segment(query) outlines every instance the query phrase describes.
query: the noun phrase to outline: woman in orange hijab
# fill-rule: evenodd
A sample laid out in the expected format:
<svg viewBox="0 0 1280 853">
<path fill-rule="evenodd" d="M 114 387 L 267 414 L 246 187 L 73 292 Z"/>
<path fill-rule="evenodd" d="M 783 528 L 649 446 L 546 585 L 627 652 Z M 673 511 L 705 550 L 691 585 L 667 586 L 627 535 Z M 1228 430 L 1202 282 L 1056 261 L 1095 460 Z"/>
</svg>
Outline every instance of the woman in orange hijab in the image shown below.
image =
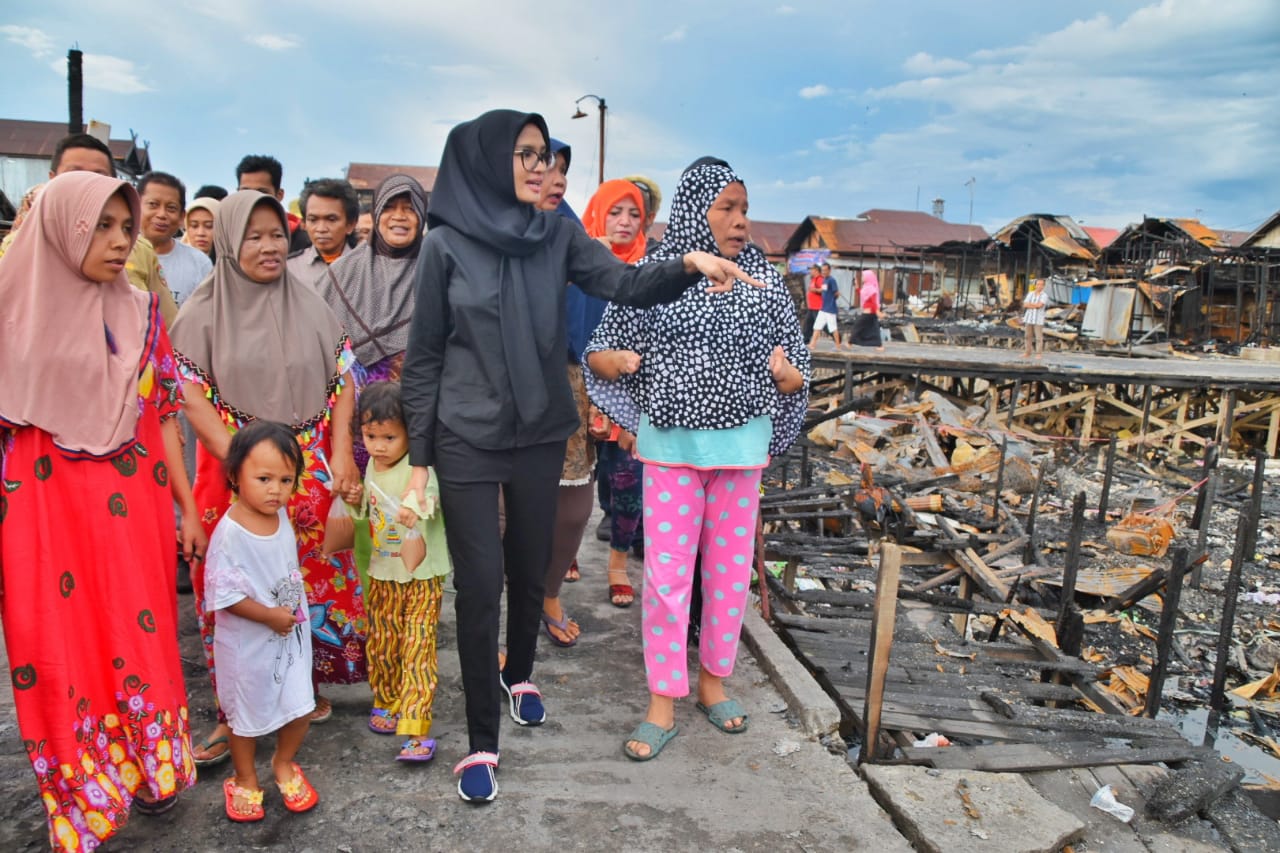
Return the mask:
<svg viewBox="0 0 1280 853">
<path fill-rule="evenodd" d="M 642 465 L 632 454 L 634 436 L 624 431 L 610 437 L 607 427 L 604 433 L 594 435 L 600 441 L 599 476 L 608 478 L 610 489 L 609 516 L 610 520 L 609 597 L 615 607 L 628 608 L 634 600 L 635 592 L 629 581 L 627 565 L 628 552 L 638 541 L 642 504 Z M 583 216 L 583 224 L 588 234 L 610 247 L 618 258 L 627 263 L 635 263 L 645 256 L 646 240 L 643 227 L 645 210 L 639 187 L 627 180 L 610 180 L 601 184 L 589 203 Z"/>
</svg>

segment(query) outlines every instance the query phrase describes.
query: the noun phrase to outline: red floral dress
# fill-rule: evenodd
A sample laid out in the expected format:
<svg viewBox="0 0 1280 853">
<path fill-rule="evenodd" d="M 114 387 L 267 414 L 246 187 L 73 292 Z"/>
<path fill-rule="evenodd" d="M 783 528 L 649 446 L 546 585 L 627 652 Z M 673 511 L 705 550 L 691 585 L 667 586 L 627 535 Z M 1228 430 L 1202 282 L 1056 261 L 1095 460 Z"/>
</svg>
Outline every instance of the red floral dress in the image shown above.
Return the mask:
<svg viewBox="0 0 1280 853">
<path fill-rule="evenodd" d="M 297 490 L 287 508 L 298 538 L 298 555 L 307 596 L 313 649 L 313 682 L 318 683 L 353 683 L 367 680 L 364 646 L 367 630 L 362 587 L 349 549 L 329 557 L 322 556 L 324 525 L 332 500 L 326 463 L 330 453 L 331 415 L 339 393 L 349 393 L 347 377 L 356 360 L 345 335 L 335 354 L 336 367 L 329 384 L 326 409 L 310 421 L 292 427 L 304 454 L 304 472 Z M 210 535 L 233 499 L 220 461 L 198 445 L 194 497 L 204 528 Z M 179 353 L 177 357 L 183 381 L 200 385 L 232 434 L 254 418 L 223 401 L 210 377 Z M 205 609 L 203 564 L 193 567 L 192 580 L 204 651 L 216 692 L 216 673 L 213 655 L 214 613 Z"/>
<path fill-rule="evenodd" d="M 135 442 L 107 459 L 61 450 L 44 430 L 0 421 L 0 572 L 3 578 L 3 623 L 19 726 L 49 820 L 52 847 L 61 851 L 92 851 L 125 823 L 135 794 L 145 785 L 153 799 L 165 798 L 193 784 L 195 777 L 188 727 L 188 711 L 177 638 L 175 521 L 160 423 L 178 412 L 181 388 L 176 362 L 153 298 L 138 376 L 139 415 Z"/>
</svg>

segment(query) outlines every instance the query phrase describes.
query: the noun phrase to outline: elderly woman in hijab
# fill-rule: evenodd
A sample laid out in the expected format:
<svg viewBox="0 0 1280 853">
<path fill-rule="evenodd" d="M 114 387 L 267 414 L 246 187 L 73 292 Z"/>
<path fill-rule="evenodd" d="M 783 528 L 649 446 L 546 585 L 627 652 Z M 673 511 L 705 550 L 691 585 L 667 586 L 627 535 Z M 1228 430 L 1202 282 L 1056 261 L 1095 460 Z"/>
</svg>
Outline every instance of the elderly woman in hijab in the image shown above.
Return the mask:
<svg viewBox="0 0 1280 853">
<path fill-rule="evenodd" d="M 211 532 L 233 498 L 221 466 L 233 434 L 250 420 L 265 419 L 289 425 L 303 450 L 305 470 L 287 509 L 298 539 L 298 555 L 308 600 L 313 646 L 313 679 L 318 697 L 313 722 L 325 722 L 333 712 L 329 703 L 318 694 L 318 683 L 352 683 L 365 680 L 364 639 L 366 628 L 362 594 L 350 550 L 326 558 L 322 553 L 323 527 L 333 496 L 358 488 L 359 479 L 352 453 L 351 420 L 355 401 L 350 374 L 355 358 L 341 324 L 316 291 L 290 276 L 285 263 L 288 245 L 287 218 L 277 199 L 249 189 L 229 195 L 221 204 L 215 225 L 216 264 L 212 273 L 185 302 L 172 332 L 184 384 L 186 413 L 199 439 L 195 497 L 201 523 Z M 197 611 L 210 675 L 216 680 L 213 646 L 214 614 L 204 608 L 204 568 L 198 565 L 193 575 Z M 219 711 L 220 726 L 199 748 L 197 764 L 213 764 L 227 757 L 225 721 Z"/>
<path fill-rule="evenodd" d="M 700 556 L 703 598 L 696 707 L 722 732 L 739 734 L 748 728 L 748 715 L 739 702 L 726 697 L 723 681 L 733 671 L 753 561 L 761 473 L 771 456 L 784 452 L 798 438 L 806 408 L 810 359 L 787 287 L 760 250 L 749 242 L 746 186 L 725 162 L 706 158 L 685 171 L 676 190 L 663 242 L 641 262 L 640 270 L 696 250 L 716 253 L 767 284 L 766 289 L 736 288 L 722 295 L 691 287 L 675 302 L 646 310 L 611 304 L 588 347 L 586 381 L 593 402 L 616 422 L 636 435 L 636 456 L 644 462 L 645 568 L 642 594 L 644 653 L 650 700 L 646 718 L 623 743 L 626 756 L 638 761 L 652 760 L 676 734 L 674 700 L 689 693 L 693 674 L 686 672 L 688 626 L 694 564 Z"/>
<path fill-rule="evenodd" d="M 35 772 L 54 850 L 92 851 L 122 828 L 132 812 L 157 814 L 173 806 L 177 793 L 194 783 L 185 688 L 177 640 L 173 503 L 186 510 L 181 539 L 188 559 L 202 552 L 208 541 L 199 528 L 181 456 L 176 417 L 179 404 L 178 372 L 155 296 L 135 290 L 126 279 L 125 264 L 138 233 L 141 204 L 132 186 L 113 178 L 82 171 L 56 176 L 46 185 L 0 265 L 0 302 L 5 308 L 0 347 L 0 583 L 3 629 L 20 737 Z"/>
<path fill-rule="evenodd" d="M 402 378 L 413 471 L 410 486 L 420 500 L 433 465 L 438 481 L 455 575 L 458 644 L 466 703 L 469 753 L 457 766 L 459 795 L 468 802 L 490 802 L 497 792 L 499 710 L 505 692 L 510 716 L 518 726 L 541 725 L 546 717 L 541 695 L 531 679 L 565 440 L 580 424 L 566 372 L 565 282 L 599 298 L 647 306 L 674 299 L 705 276 L 716 290 L 731 290 L 742 273 L 732 262 L 699 251 L 639 269 L 620 263 L 610 251 L 562 216 L 536 209 L 549 165 L 555 162 L 544 120 L 539 115 L 499 109 L 454 127 L 446 142 L 428 216 L 428 230 L 417 266 L 416 301 Z M 508 592 L 507 659 L 497 672 L 498 620 L 504 573 Z M 505 499 L 505 536 L 498 529 L 498 488 Z"/>
</svg>

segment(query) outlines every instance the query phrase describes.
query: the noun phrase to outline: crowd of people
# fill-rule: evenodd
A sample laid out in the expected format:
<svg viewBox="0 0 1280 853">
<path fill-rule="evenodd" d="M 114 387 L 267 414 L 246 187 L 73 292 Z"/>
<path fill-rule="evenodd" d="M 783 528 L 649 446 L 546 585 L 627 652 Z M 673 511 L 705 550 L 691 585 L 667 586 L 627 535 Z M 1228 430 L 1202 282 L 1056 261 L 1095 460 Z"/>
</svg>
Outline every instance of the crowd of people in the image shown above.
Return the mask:
<svg viewBox="0 0 1280 853">
<path fill-rule="evenodd" d="M 6 307 L 0 344 L 0 558 L 4 627 L 20 726 L 57 850 L 93 851 L 137 813 L 160 814 L 208 767 L 231 761 L 222 789 L 229 821 L 260 821 L 268 807 L 254 761 L 257 737 L 275 735 L 270 771 L 284 809 L 307 812 L 321 800 L 298 761 L 309 728 L 334 716 L 322 685 L 370 683 L 369 730 L 398 739 L 395 761 L 431 761 L 438 625 L 446 579 L 452 573 L 468 742 L 454 769 L 461 799 L 482 804 L 496 798 L 500 719 L 538 727 L 553 710 L 533 680 L 537 639 L 572 648 L 582 631 L 560 603 L 561 586 L 580 577 L 576 559 L 600 482 L 609 520 L 608 600 L 618 608 L 641 602 L 648 712 L 620 744 L 630 760 L 651 761 L 676 737 L 675 700 L 696 691 L 696 708 L 725 734 L 747 731 L 750 712 L 728 694 L 753 567 L 762 469 L 798 437 L 807 403 L 811 356 L 788 288 L 749 236 L 747 184 L 723 159 L 699 158 L 678 179 L 661 243 L 646 239 L 662 196 L 643 175 L 602 183 L 579 219 L 564 201 L 572 153 L 536 114 L 495 109 L 450 131 L 431 196 L 409 175 L 387 177 L 363 211 L 352 185 L 337 178 L 308 182 L 296 214 L 283 207 L 282 165 L 272 157 L 248 156 L 237 167 L 235 191 L 203 186 L 190 198 L 178 177 L 153 171 L 133 185 L 115 178 L 109 149 L 89 135 L 67 137 L 54 157 L 49 182 L 30 193 L 0 258 L 0 300 Z M 213 731 L 193 736 L 177 647 L 179 562 L 190 565 L 193 599 L 219 721 Z M 632 551 L 644 554 L 638 587 L 627 570 Z M 499 647 L 502 590 L 507 590 L 505 649 Z"/>
</svg>

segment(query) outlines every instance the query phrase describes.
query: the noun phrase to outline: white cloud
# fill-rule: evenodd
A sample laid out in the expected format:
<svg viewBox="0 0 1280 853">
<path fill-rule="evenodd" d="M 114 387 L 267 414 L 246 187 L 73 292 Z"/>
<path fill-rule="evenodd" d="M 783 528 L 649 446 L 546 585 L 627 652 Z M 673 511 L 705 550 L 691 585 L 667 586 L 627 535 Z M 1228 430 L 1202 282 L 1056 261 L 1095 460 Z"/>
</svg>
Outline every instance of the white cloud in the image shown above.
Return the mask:
<svg viewBox="0 0 1280 853">
<path fill-rule="evenodd" d="M 780 179 L 773 182 L 770 186 L 775 189 L 788 191 L 807 190 L 816 190 L 826 186 L 823 177 L 815 175 L 801 180 L 788 182 Z"/>
<path fill-rule="evenodd" d="M 85 53 L 83 57 L 83 79 L 85 88 L 124 94 L 140 94 L 154 89 L 141 79 L 132 61 L 115 56 Z M 60 58 L 50 63 L 49 67 L 62 76 L 66 74 L 66 59 Z"/>
<path fill-rule="evenodd" d="M 271 51 L 285 51 L 299 46 L 301 42 L 298 37 L 291 35 L 260 34 L 262 35 L 246 36 L 245 41 L 250 44 Z"/>
<path fill-rule="evenodd" d="M 794 7 L 787 5 L 781 5 L 776 10 L 776 14 L 781 15 L 791 15 L 796 13 L 796 9 Z"/>
<path fill-rule="evenodd" d="M 934 57 L 926 52 L 918 52 L 906 60 L 903 66 L 905 70 L 912 74 L 931 75 L 938 75 L 968 70 L 971 65 L 962 61 L 944 57 Z"/>
<path fill-rule="evenodd" d="M 813 99 L 830 95 L 832 91 L 826 84 L 818 84 L 805 87 L 799 90 L 800 97 L 806 99 Z"/>
<path fill-rule="evenodd" d="M 662 37 L 662 41 L 667 42 L 676 42 L 683 41 L 687 35 L 687 25 L 680 25 L 674 30 L 668 33 Z"/>
<path fill-rule="evenodd" d="M 53 53 L 54 43 L 51 37 L 39 29 L 16 25 L 2 25 L 0 29 L 0 34 L 4 35 L 8 41 L 25 48 L 38 58 L 42 58 Z"/>
</svg>

